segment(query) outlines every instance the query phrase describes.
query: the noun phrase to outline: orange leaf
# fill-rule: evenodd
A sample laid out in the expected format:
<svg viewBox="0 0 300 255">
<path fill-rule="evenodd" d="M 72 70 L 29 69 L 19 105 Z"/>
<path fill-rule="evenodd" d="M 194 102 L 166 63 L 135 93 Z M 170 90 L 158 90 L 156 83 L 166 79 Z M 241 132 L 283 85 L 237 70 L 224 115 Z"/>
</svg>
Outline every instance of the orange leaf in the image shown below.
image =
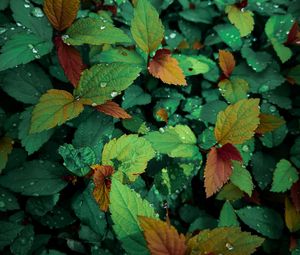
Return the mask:
<svg viewBox="0 0 300 255">
<path fill-rule="evenodd" d="M 284 124 L 285 122 L 283 119 L 277 116 L 272 115 L 268 114 L 261 114 L 259 115 L 260 121 L 260 123 L 257 128 L 255 132 L 261 134 L 263 134 L 267 132 L 270 132 L 278 128 Z"/>
<path fill-rule="evenodd" d="M 76 17 L 79 9 L 80 4 L 80 0 L 45 0 L 44 3 L 44 11 L 48 18 L 51 23 L 56 30 L 61 31 L 65 30 L 67 28 L 72 24 Z"/>
<path fill-rule="evenodd" d="M 168 121 L 168 113 L 164 108 L 160 108 L 156 113 L 156 115 L 160 117 L 163 121 L 167 123 Z"/>
<path fill-rule="evenodd" d="M 206 192 L 206 196 L 209 197 L 215 193 L 228 181 L 230 176 L 232 172 L 232 160 L 242 161 L 242 158 L 238 150 L 231 144 L 226 144 L 219 148 L 213 147 L 208 154 L 207 159 L 206 166 L 204 170 L 204 174 L 205 180 L 204 184 Z"/>
<path fill-rule="evenodd" d="M 127 119 L 133 118 L 127 112 L 116 103 L 112 101 L 108 101 L 98 106 L 96 106 L 96 109 L 99 111 L 116 118 Z"/>
<path fill-rule="evenodd" d="M 296 208 L 293 205 L 288 197 L 286 197 L 285 200 L 285 221 L 286 225 L 290 232 L 295 232 L 299 230 L 300 230 L 300 212 L 297 212 Z"/>
<path fill-rule="evenodd" d="M 60 64 L 62 67 L 66 76 L 73 85 L 75 88 L 78 84 L 81 76 L 82 71 L 86 68 L 83 62 L 79 51 L 75 48 L 64 43 L 61 37 L 56 37 L 55 40 L 55 44 L 57 48 L 57 53 Z"/>
<path fill-rule="evenodd" d="M 184 255 L 186 250 L 185 239 L 184 235 L 178 233 L 177 230 L 166 222 L 151 218 L 142 216 L 138 216 L 140 225 L 144 232 L 144 236 L 147 242 L 147 245 L 150 251 L 151 255 Z"/>
<path fill-rule="evenodd" d="M 114 172 L 114 170 L 112 166 L 110 166 L 94 165 L 90 167 L 94 170 L 93 179 L 95 186 L 95 187 L 93 191 L 93 195 L 99 206 L 102 211 L 106 211 L 108 210 L 109 202 L 110 202 L 109 198 L 109 194 L 111 187 L 111 182 L 110 177 Z"/>
<path fill-rule="evenodd" d="M 171 53 L 169 50 L 165 49 L 161 49 L 159 50 L 158 50 L 153 58 L 150 62 L 148 68 L 149 72 L 155 77 L 161 79 L 164 83 L 178 85 L 187 85 L 182 69 L 179 66 L 178 62 L 175 58 L 171 57 Z"/>
<path fill-rule="evenodd" d="M 228 51 L 223 50 L 219 50 L 219 63 L 220 67 L 222 70 L 224 75 L 228 78 L 229 78 L 231 74 L 235 67 L 235 60 L 233 54 Z"/>
</svg>

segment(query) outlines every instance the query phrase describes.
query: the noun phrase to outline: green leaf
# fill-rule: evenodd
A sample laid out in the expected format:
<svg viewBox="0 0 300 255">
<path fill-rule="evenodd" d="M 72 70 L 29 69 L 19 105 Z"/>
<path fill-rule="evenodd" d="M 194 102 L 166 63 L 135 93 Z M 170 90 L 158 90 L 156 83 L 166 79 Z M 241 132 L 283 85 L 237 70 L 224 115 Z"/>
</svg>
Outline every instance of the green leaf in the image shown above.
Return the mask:
<svg viewBox="0 0 300 255">
<path fill-rule="evenodd" d="M 24 146 L 24 147 L 28 153 L 30 155 L 39 150 L 50 138 L 54 132 L 54 130 L 45 130 L 39 133 L 35 133 L 31 134 L 29 131 L 30 129 L 32 113 L 33 107 L 28 107 L 22 114 L 21 112 L 20 119 L 21 119 L 18 128 L 19 132 L 18 133 L 18 137 L 21 141 L 22 146 Z"/>
<path fill-rule="evenodd" d="M 205 8 L 201 7 L 200 8 L 192 9 L 187 9 L 180 12 L 179 15 L 186 20 L 189 21 L 197 23 L 211 24 L 213 16 L 215 16 L 214 10 L 208 7 Z"/>
<path fill-rule="evenodd" d="M 117 179 L 113 178 L 111 190 L 110 195 L 110 210 L 112 219 L 114 224 L 113 227 L 116 234 L 118 238 L 121 242 L 126 252 L 133 255 L 148 255 L 149 253 L 147 246 L 140 227 L 138 221 L 138 216 L 144 216 L 153 218 L 157 218 L 155 213 L 153 207 L 151 207 L 148 201 L 142 199 L 139 194 L 132 190 L 128 187 L 119 182 Z"/>
<path fill-rule="evenodd" d="M 51 82 L 49 78 L 45 73 L 39 66 L 32 64 L 28 64 L 6 71 L 1 87 L 7 94 L 19 101 L 28 104 L 36 104 L 38 101 L 40 96 L 48 90 L 52 88 Z"/>
<path fill-rule="evenodd" d="M 291 164 L 288 160 L 282 159 L 277 163 L 276 168 L 274 172 L 273 181 L 271 191 L 274 192 L 284 192 L 290 189 L 293 184 L 298 181 L 299 177 L 297 170 Z"/>
<path fill-rule="evenodd" d="M 271 209 L 264 207 L 257 206 L 251 207 L 252 206 L 248 206 L 236 211 L 241 220 L 247 225 L 251 228 L 255 230 L 263 235 L 272 239 L 279 239 L 281 236 L 284 225 L 283 221 L 279 213 L 278 213 L 272 209 Z"/>
<path fill-rule="evenodd" d="M 219 85 L 219 89 L 224 97 L 226 99 L 228 103 L 232 104 L 237 102 L 242 99 L 246 99 L 248 96 L 248 92 L 249 88 L 248 84 L 245 80 L 238 78 L 231 78 L 230 80 L 226 79 L 219 82 L 218 87 Z"/>
<path fill-rule="evenodd" d="M 136 85 L 132 85 L 127 89 L 126 89 L 123 97 L 121 98 L 123 99 L 122 106 L 123 108 L 127 109 L 134 106 L 139 105 L 146 105 L 150 103 L 151 101 L 151 96 L 147 93 L 145 93 L 141 87 Z"/>
<path fill-rule="evenodd" d="M 13 242 L 13 241 L 24 228 L 24 226 L 10 222 L 1 220 L 0 223 L 0 250 L 1 250 L 7 245 Z"/>
<path fill-rule="evenodd" d="M 64 166 L 70 171 L 77 176 L 83 176 L 87 175 L 90 171 L 90 166 L 96 163 L 96 156 L 93 150 L 89 147 L 84 147 L 77 149 L 76 150 L 72 144 L 63 144 L 65 145 L 59 147 L 58 153 L 63 157 L 64 161 Z"/>
<path fill-rule="evenodd" d="M 289 78 L 293 78 L 292 79 L 296 84 L 300 85 L 300 64 L 299 64 L 295 66 L 289 70 L 288 75 Z"/>
<path fill-rule="evenodd" d="M 282 63 L 283 63 L 290 59 L 292 55 L 292 51 L 290 49 L 283 45 L 287 38 L 287 36 L 294 22 L 294 20 L 291 14 L 288 14 L 284 15 L 274 15 L 269 18 L 265 26 L 265 32 L 268 38 L 271 42 L 273 46 L 275 51 L 279 57 Z"/>
<path fill-rule="evenodd" d="M 185 76 L 188 76 L 200 74 L 204 74 L 210 71 L 211 69 L 211 65 L 210 67 L 212 61 L 204 56 L 201 55 L 197 56 L 196 56 L 176 55 L 173 55 L 173 57 L 177 59 L 179 63 L 180 68 L 182 69 Z"/>
<path fill-rule="evenodd" d="M 219 221 L 218 226 L 221 227 L 230 227 L 239 226 L 239 222 L 238 222 L 236 214 L 234 210 L 234 209 L 229 201 L 226 201 L 223 206 L 220 213 Z"/>
<path fill-rule="evenodd" d="M 297 137 L 295 140 L 293 145 L 290 150 L 290 159 L 293 164 L 298 168 L 300 168 L 300 137 Z"/>
<path fill-rule="evenodd" d="M 224 43 L 225 43 L 229 46 L 234 50 L 237 50 L 241 48 L 242 44 L 242 42 L 239 30 L 232 25 L 228 24 L 223 24 L 225 25 L 218 25 L 214 27 L 215 30 Z"/>
<path fill-rule="evenodd" d="M 91 68 L 83 72 L 81 76 L 80 82 L 78 86 L 74 91 L 74 96 L 82 98 L 82 102 L 86 104 L 92 105 L 96 104 L 97 105 L 105 103 L 105 101 L 110 100 L 116 96 L 122 91 L 129 87 L 138 76 L 141 70 L 140 68 L 128 64 L 116 63 L 110 64 L 101 64 L 95 65 Z"/>
<path fill-rule="evenodd" d="M 1 139 L 0 137 L 0 174 L 5 167 L 8 160 L 8 156 L 11 152 L 13 148 L 13 142 L 10 138 L 6 137 L 2 137 Z"/>
<path fill-rule="evenodd" d="M 29 252 L 33 244 L 34 240 L 34 229 L 32 225 L 28 225 L 22 230 L 18 236 L 13 242 L 10 246 L 10 248 L 11 252 L 15 255 L 25 255 L 29 254 Z"/>
<path fill-rule="evenodd" d="M 40 99 L 38 103 L 33 110 L 32 116 L 31 123 L 30 133 L 36 133 L 52 128 L 78 116 L 82 112 L 84 108 L 80 100 L 76 100 L 69 92 L 62 90 L 51 89 L 46 92 Z"/>
<path fill-rule="evenodd" d="M 228 14 L 228 18 L 233 25 L 239 30 L 241 37 L 242 37 L 246 36 L 250 34 L 254 28 L 254 23 L 253 12 L 252 12 L 248 10 L 242 10 L 236 6 L 235 5 L 231 5 L 226 7 L 225 12 Z"/>
<path fill-rule="evenodd" d="M 72 202 L 72 207 L 76 215 L 80 220 L 82 224 L 84 224 L 88 226 L 98 235 L 103 236 L 105 233 L 107 226 L 107 224 L 105 218 L 105 214 L 99 208 L 99 206 L 95 200 L 92 194 L 94 187 L 92 183 L 90 183 L 86 189 L 81 193 L 77 194 Z"/>
<path fill-rule="evenodd" d="M 167 154 L 171 157 L 188 157 L 186 158 L 192 157 L 196 154 L 198 150 L 196 146 L 196 138 L 193 132 L 188 126 L 184 125 L 178 125 L 174 127 L 169 127 L 161 132 L 156 131 L 148 133 L 145 138 L 150 141 L 152 145 L 155 150 L 161 153 Z"/>
<path fill-rule="evenodd" d="M 231 182 L 241 190 L 245 192 L 251 197 L 254 186 L 250 172 L 243 166 L 242 166 L 240 162 L 236 161 L 232 161 L 233 171 L 230 177 Z"/>
<path fill-rule="evenodd" d="M 11 210 L 15 210 L 20 208 L 18 202 L 16 198 L 12 193 L 7 190 L 0 187 L 0 211 L 3 212 Z"/>
<path fill-rule="evenodd" d="M 102 154 L 102 165 L 110 165 L 117 169 L 117 174 L 121 179 L 124 173 L 128 179 L 132 182 L 138 177 L 138 175 L 144 172 L 147 166 L 148 161 L 149 161 L 154 157 L 155 153 L 150 143 L 144 138 L 137 135 L 130 134 L 132 135 L 124 135 L 117 139 L 115 138 L 105 145 Z"/>
<path fill-rule="evenodd" d="M 114 27 L 114 25 L 103 18 L 93 18 L 89 17 L 87 18 L 83 18 L 79 19 L 67 30 L 66 34 L 62 37 L 65 43 L 73 45 L 81 45 L 85 44 L 98 45 L 104 44 L 125 43 L 130 43 L 131 41 L 130 39 L 121 29 Z"/>
<path fill-rule="evenodd" d="M 137 44 L 144 52 L 149 53 L 157 49 L 161 42 L 163 38 L 164 34 L 164 28 L 157 12 L 154 7 L 150 4 L 148 0 L 139 0 L 134 10 L 134 17 L 131 23 L 131 32 L 134 39 Z"/>
<path fill-rule="evenodd" d="M 43 216 L 47 213 L 52 210 L 57 203 L 59 199 L 60 195 L 59 193 L 49 196 L 37 197 L 32 197 L 27 200 L 26 207 L 26 211 L 32 215 L 37 216 Z"/>
<path fill-rule="evenodd" d="M 38 59 L 47 54 L 52 50 L 53 45 L 51 40 L 45 41 L 39 37 L 33 34 L 20 33 L 11 37 L 5 44 L 1 49 L 0 62 L 0 71 L 2 71 L 16 66 L 20 64 L 25 64 L 33 60 Z"/>
<path fill-rule="evenodd" d="M 38 160 L 34 160 L 25 162 L 23 166 L 19 168 L 10 171 L 6 174 L 0 177 L 0 185 L 13 191 L 20 193 L 24 195 L 33 196 L 42 196 L 51 195 L 56 193 L 63 189 L 67 184 L 62 178 L 64 171 L 63 167 L 60 166 L 49 161 Z"/>
</svg>

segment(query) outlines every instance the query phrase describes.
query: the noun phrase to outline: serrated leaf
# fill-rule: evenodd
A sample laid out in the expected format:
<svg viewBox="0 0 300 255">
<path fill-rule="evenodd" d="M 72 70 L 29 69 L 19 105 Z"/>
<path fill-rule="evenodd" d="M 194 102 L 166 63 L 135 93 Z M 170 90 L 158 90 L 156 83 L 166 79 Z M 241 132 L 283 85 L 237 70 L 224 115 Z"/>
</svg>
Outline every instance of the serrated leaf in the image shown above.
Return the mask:
<svg viewBox="0 0 300 255">
<path fill-rule="evenodd" d="M 224 74 L 227 78 L 230 77 L 230 76 L 233 71 L 235 67 L 235 61 L 234 57 L 231 52 L 224 50 L 219 50 L 219 63 L 220 67 Z"/>
<path fill-rule="evenodd" d="M 243 232 L 237 227 L 225 227 L 223 228 L 218 228 L 211 230 L 204 230 L 194 237 L 188 240 L 188 248 L 189 254 L 193 255 L 202 254 L 212 254 L 235 255 L 249 255 L 255 252 L 258 247 L 264 242 L 263 238 L 253 235 L 248 232 Z"/>
<path fill-rule="evenodd" d="M 272 239 L 279 239 L 281 236 L 283 228 L 284 225 L 281 217 L 279 213 L 278 213 L 272 209 L 266 207 L 256 206 L 250 207 L 252 206 L 248 206 L 236 211 L 241 220 L 247 225 L 251 228 L 255 230 L 263 235 Z"/>
<path fill-rule="evenodd" d="M 241 190 L 245 192 L 251 197 L 254 186 L 250 172 L 244 167 L 243 168 L 242 164 L 236 161 L 233 161 L 232 163 L 233 169 L 232 173 L 230 177 L 231 182 Z"/>
<path fill-rule="evenodd" d="M 16 197 L 12 193 L 5 189 L 0 187 L 0 211 L 3 212 L 13 210 L 20 209 L 18 201 Z"/>
<path fill-rule="evenodd" d="M 110 199 L 111 203 L 110 208 L 111 216 L 114 224 L 113 227 L 116 234 L 118 238 L 121 242 L 125 251 L 131 254 L 136 255 L 147 255 L 149 254 L 146 243 L 143 236 L 141 229 L 138 222 L 138 216 L 144 216 L 152 218 L 156 218 L 154 210 L 147 201 L 142 199 L 139 194 L 132 190 L 128 187 L 119 182 L 117 179 L 113 178 L 112 182 L 112 186 L 110 194 Z"/>
<path fill-rule="evenodd" d="M 297 212 L 296 208 L 294 206 L 291 202 L 289 198 L 286 195 L 285 202 L 285 221 L 286 225 L 290 232 L 297 232 L 299 229 L 300 231 L 300 212 Z"/>
<path fill-rule="evenodd" d="M 297 170 L 294 168 L 288 160 L 282 159 L 277 163 L 276 168 L 274 172 L 273 181 L 271 191 L 274 192 L 284 192 L 290 189 L 293 184 L 298 181 L 299 177 Z"/>
<path fill-rule="evenodd" d="M 270 64 L 271 60 L 271 55 L 268 53 L 263 51 L 259 51 L 259 52 L 253 50 L 245 44 L 241 50 L 242 57 L 246 59 L 248 66 L 252 68 L 254 71 L 259 72 L 260 72 L 266 69 L 266 67 Z"/>
<path fill-rule="evenodd" d="M 235 201 L 240 199 L 244 197 L 244 195 L 242 191 L 230 182 L 226 184 L 225 184 L 218 194 L 217 193 L 216 199 L 219 200 L 224 200 Z"/>
<path fill-rule="evenodd" d="M 260 122 L 255 132 L 262 134 L 273 131 L 276 129 L 277 129 L 282 126 L 286 122 L 282 118 L 275 115 L 261 113 L 259 116 Z"/>
<path fill-rule="evenodd" d="M 0 174 L 5 167 L 7 163 L 8 159 L 8 155 L 12 152 L 13 146 L 13 140 L 11 138 L 7 137 L 4 137 L 0 138 Z"/>
<path fill-rule="evenodd" d="M 150 4 L 148 0 L 139 0 L 134 10 L 134 16 L 131 23 L 131 32 L 134 39 L 137 44 L 144 52 L 149 53 L 157 49 L 161 42 L 163 38 L 164 34 L 164 28 L 157 12 L 154 7 Z"/>
<path fill-rule="evenodd" d="M 13 242 L 10 246 L 10 249 L 13 254 L 18 255 L 25 255 L 29 254 L 30 250 L 31 249 L 34 242 L 34 229 L 32 225 L 27 225 L 19 234 L 18 236 Z"/>
<path fill-rule="evenodd" d="M 242 38 L 243 37 L 249 35 L 252 31 L 254 27 L 254 25 L 253 12 L 248 10 L 246 10 L 246 11 L 239 8 L 235 5 L 231 5 L 226 7 L 225 11 L 228 15 L 228 18 L 232 24 L 234 24 L 239 31 Z"/>
<path fill-rule="evenodd" d="M 241 144 L 250 139 L 254 134 L 254 132 L 257 127 L 259 123 L 259 99 L 243 99 L 232 105 L 229 105 L 226 109 L 218 114 L 217 119 L 215 130 L 214 129 L 216 140 L 221 144 L 231 143 L 234 144 Z"/>
<path fill-rule="evenodd" d="M 237 50 L 241 48 L 242 44 L 241 36 L 239 31 L 237 28 L 230 24 L 222 24 L 215 26 L 214 29 L 222 40 L 225 43 L 229 46 L 234 50 Z"/>
<path fill-rule="evenodd" d="M 185 238 L 183 234 L 179 234 L 175 228 L 169 223 L 159 220 L 142 216 L 138 217 L 139 222 L 144 234 L 144 236 L 147 242 L 147 245 L 150 251 L 151 255 L 159 255 L 163 254 L 176 255 L 184 255 L 186 251 Z"/>
<path fill-rule="evenodd" d="M 37 133 L 54 127 L 58 125 L 61 125 L 67 121 L 76 117 L 83 111 L 84 107 L 80 100 L 76 100 L 69 92 L 62 90 L 51 89 L 46 92 L 40 99 L 38 104 L 33 109 L 31 122 L 30 133 Z"/>
<path fill-rule="evenodd" d="M 93 179 L 95 187 L 93 191 L 93 195 L 99 206 L 101 210 L 106 212 L 108 209 L 109 203 L 110 205 L 109 193 L 111 189 L 111 182 L 110 178 L 114 171 L 113 167 L 109 166 L 95 165 L 91 166 L 94 172 L 93 175 Z"/>
<path fill-rule="evenodd" d="M 239 222 L 238 222 L 236 214 L 234 210 L 234 209 L 229 201 L 226 201 L 223 205 L 222 209 L 221 209 L 218 226 L 221 227 L 232 227 L 239 226 Z"/>
<path fill-rule="evenodd" d="M 184 157 L 188 158 L 193 156 L 196 152 L 199 149 L 195 146 L 196 142 L 196 138 L 193 132 L 188 126 L 184 125 L 176 125 L 175 127 L 171 127 L 171 126 L 166 129 L 161 133 L 157 131 L 151 132 L 147 134 L 145 138 L 150 141 L 152 145 L 155 150 L 161 153 L 167 154 L 171 157 Z"/>
<path fill-rule="evenodd" d="M 227 101 L 229 104 L 236 103 L 242 99 L 246 99 L 248 96 L 249 87 L 247 82 L 245 80 L 238 78 L 231 78 L 230 80 L 226 79 L 220 81 L 218 85 L 221 92 L 224 97 Z"/>
<path fill-rule="evenodd" d="M 73 22 L 75 19 L 80 6 L 80 0 L 45 0 L 44 3 L 44 11 L 52 25 L 54 26 L 56 30 L 60 31 L 64 30 L 70 26 Z"/>
<path fill-rule="evenodd" d="M 210 197 L 215 193 L 228 181 L 230 176 L 232 172 L 232 160 L 242 161 L 242 157 L 238 151 L 233 145 L 229 144 L 225 144 L 220 148 L 212 147 L 210 151 L 207 156 L 207 160 L 206 165 L 204 171 L 204 178 L 205 178 L 204 182 L 206 197 Z"/>
<path fill-rule="evenodd" d="M 66 33 L 62 38 L 65 43 L 73 45 L 81 45 L 85 44 L 98 45 L 104 44 L 125 43 L 130 43 L 131 41 L 130 39 L 121 29 L 114 27 L 114 25 L 105 19 L 100 17 L 96 18 L 86 17 L 88 18 L 82 18 L 78 20 L 68 29 Z"/>
<path fill-rule="evenodd" d="M 107 115 L 111 116 L 115 118 L 125 119 L 129 119 L 132 118 L 125 110 L 116 103 L 112 101 L 106 101 L 105 103 L 97 106 L 96 109 L 101 112 Z"/>
<path fill-rule="evenodd" d="M 159 50 L 158 50 L 153 58 L 149 63 L 149 65 L 148 69 L 151 75 L 162 80 L 164 83 L 176 85 L 187 85 L 184 74 L 183 74 L 182 70 L 179 66 L 178 62 L 175 58 L 171 57 L 171 53 L 169 50 L 165 49 L 161 49 Z"/>
<path fill-rule="evenodd" d="M 140 68 L 128 64 L 116 63 L 109 64 L 101 64 L 95 65 L 91 68 L 84 71 L 82 74 L 79 85 L 74 91 L 74 95 L 82 98 L 81 101 L 86 104 L 92 105 L 93 103 L 97 105 L 105 103 L 108 100 L 110 100 L 123 90 L 130 86 L 133 82 L 138 76 L 141 70 Z"/>
<path fill-rule="evenodd" d="M 7 245 L 13 242 L 13 241 L 24 228 L 24 226 L 14 223 L 7 221 L 0 220 L 0 250 L 1 250 Z"/>
<path fill-rule="evenodd" d="M 122 179 L 124 174 L 132 183 L 138 176 L 138 175 L 144 172 L 147 166 L 148 162 L 154 157 L 155 153 L 150 143 L 144 138 L 137 135 L 130 134 L 132 135 L 124 135 L 117 139 L 113 139 L 108 143 L 104 146 L 102 154 L 102 165 L 107 165 L 114 166 L 114 169 L 116 169 L 116 174 Z M 117 161 L 119 163 L 113 163 Z"/>
<path fill-rule="evenodd" d="M 22 33 L 18 33 L 11 37 L 5 44 L 1 49 L 0 62 L 0 71 L 2 71 L 16 66 L 20 64 L 26 64 L 36 59 L 38 59 L 47 54 L 52 50 L 53 45 L 51 41 L 45 41 L 39 37 L 33 34 Z"/>
<path fill-rule="evenodd" d="M 151 101 L 151 96 L 147 93 L 145 93 L 141 87 L 136 85 L 131 85 L 127 90 L 126 88 L 123 98 L 122 107 L 126 109 L 138 105 L 146 105 L 150 103 Z"/>
<path fill-rule="evenodd" d="M 23 166 L 16 169 L 10 171 L 6 174 L 0 177 L 0 182 L 1 186 L 5 187 L 15 192 L 30 196 L 43 196 L 55 194 L 65 187 L 67 184 L 62 178 L 64 171 L 63 167 L 60 166 L 49 161 L 37 160 L 27 161 Z"/>
</svg>

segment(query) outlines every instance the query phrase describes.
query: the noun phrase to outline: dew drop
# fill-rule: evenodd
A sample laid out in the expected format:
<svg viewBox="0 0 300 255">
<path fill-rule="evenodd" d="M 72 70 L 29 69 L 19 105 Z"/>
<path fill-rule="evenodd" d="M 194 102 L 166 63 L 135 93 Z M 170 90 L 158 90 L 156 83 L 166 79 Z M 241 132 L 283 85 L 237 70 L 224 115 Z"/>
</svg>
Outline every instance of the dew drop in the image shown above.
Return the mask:
<svg viewBox="0 0 300 255">
<path fill-rule="evenodd" d="M 117 96 L 118 94 L 118 92 L 114 91 L 111 93 L 111 97 L 113 98 Z"/>
<path fill-rule="evenodd" d="M 105 29 L 105 26 L 100 26 L 100 29 L 103 30 Z"/>
<path fill-rule="evenodd" d="M 247 145 L 243 145 L 242 150 L 242 151 L 247 152 L 249 152 L 249 146 Z"/>
<path fill-rule="evenodd" d="M 225 245 L 228 250 L 231 251 L 235 248 L 231 245 L 233 244 L 227 243 Z"/>
<path fill-rule="evenodd" d="M 98 105 L 96 103 L 92 103 L 92 106 L 95 107 Z"/>
<path fill-rule="evenodd" d="M 176 37 L 176 33 L 172 33 L 168 36 L 172 39 L 174 39 Z"/>
<path fill-rule="evenodd" d="M 42 8 L 36 7 L 31 11 L 31 14 L 35 17 L 36 17 L 40 18 L 44 16 L 44 14 L 42 10 L 40 9 Z"/>
<path fill-rule="evenodd" d="M 101 88 L 105 88 L 107 85 L 107 83 L 105 82 L 101 82 L 100 85 Z"/>
</svg>

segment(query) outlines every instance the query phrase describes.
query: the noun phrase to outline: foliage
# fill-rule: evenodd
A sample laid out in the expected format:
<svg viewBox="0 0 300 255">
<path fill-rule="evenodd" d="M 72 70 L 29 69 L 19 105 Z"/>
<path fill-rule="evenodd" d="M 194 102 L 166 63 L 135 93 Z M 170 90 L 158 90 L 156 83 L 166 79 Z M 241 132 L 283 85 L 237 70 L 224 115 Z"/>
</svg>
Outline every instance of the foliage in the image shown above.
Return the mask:
<svg viewBox="0 0 300 255">
<path fill-rule="evenodd" d="M 0 253 L 18 255 L 61 255 L 66 254 L 201 255 L 300 254 L 300 59 L 300 10 L 296 0 L 101 0 L 0 0 L 0 9 Z"/>
</svg>

